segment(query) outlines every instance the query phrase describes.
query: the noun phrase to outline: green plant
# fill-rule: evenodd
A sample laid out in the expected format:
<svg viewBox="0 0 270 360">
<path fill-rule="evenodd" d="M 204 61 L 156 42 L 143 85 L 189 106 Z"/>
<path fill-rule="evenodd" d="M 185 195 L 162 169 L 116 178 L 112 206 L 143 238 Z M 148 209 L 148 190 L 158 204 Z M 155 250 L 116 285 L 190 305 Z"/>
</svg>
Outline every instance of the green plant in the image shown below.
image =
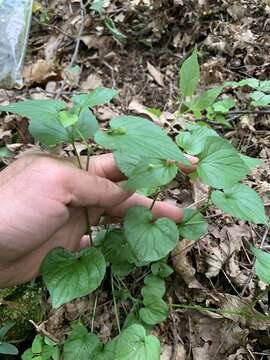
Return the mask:
<svg viewBox="0 0 270 360">
<path fill-rule="evenodd" d="M 255 223 L 269 226 L 263 203 L 255 191 L 240 182 L 260 161 L 241 154 L 226 140 L 222 138 L 205 123 L 188 122 L 185 131 L 181 131 L 174 142 L 160 127 L 143 118 L 134 116 L 116 116 L 110 122 L 108 129 L 101 129 L 91 109 L 110 101 L 117 93 L 114 89 L 99 88 L 89 94 L 76 95 L 71 98 L 73 104 L 70 108 L 64 101 L 47 100 L 39 101 L 31 100 L 0 107 L 0 111 L 12 112 L 31 119 L 29 129 L 34 138 L 49 147 L 66 142 L 72 143 L 80 167 L 82 167 L 75 143 L 76 139 L 84 142 L 88 150 L 87 171 L 92 150 L 92 142 L 114 152 L 115 161 L 120 169 L 127 177 L 126 188 L 155 195 L 150 210 L 139 205 L 128 210 L 122 228 L 105 228 L 96 235 L 91 248 L 72 253 L 62 248 L 52 249 L 43 262 L 41 270 L 43 278 L 52 298 L 52 305 L 56 308 L 72 300 L 96 291 L 108 272 L 119 336 L 103 346 L 93 332 L 95 316 L 95 304 L 90 333 L 82 324 L 75 326 L 64 344 L 65 359 L 74 358 L 75 352 L 78 359 L 94 358 L 108 360 L 113 359 L 122 360 L 134 357 L 139 360 L 158 359 L 160 350 L 159 340 L 148 334 L 153 326 L 165 320 L 169 313 L 169 307 L 164 299 L 166 287 L 164 279 L 173 272 L 167 263 L 169 253 L 181 238 L 199 240 L 207 231 L 207 223 L 203 216 L 204 210 L 212 204 L 234 217 Z M 185 209 L 183 221 L 179 226 L 166 217 L 153 221 L 151 210 L 157 198 L 158 193 L 174 179 L 178 171 L 179 162 L 190 165 L 183 152 L 199 157 L 197 169 L 191 176 L 199 179 L 209 187 L 208 198 L 203 206 L 197 210 Z M 200 73 L 196 47 L 193 54 L 184 62 L 180 71 L 180 113 L 184 105 L 198 117 L 211 106 L 220 109 L 231 104 L 220 103 L 217 99 L 221 92 L 221 88 L 216 88 L 194 97 L 199 81 Z M 123 278 L 129 275 L 137 266 L 151 271 L 143 278 L 144 284 L 138 296 L 123 285 Z M 125 320 L 120 317 L 117 299 L 124 299 L 131 302 L 132 310 Z M 39 339 L 38 355 L 41 351 L 43 340 Z M 34 348 L 29 355 L 37 354 Z"/>
<path fill-rule="evenodd" d="M 18 349 L 13 345 L 5 341 L 6 334 L 7 334 L 10 329 L 14 326 L 14 323 L 8 323 L 6 324 L 0 328 L 0 354 L 11 355 L 17 355 L 18 353 Z"/>
<path fill-rule="evenodd" d="M 60 352 L 58 347 L 56 343 L 46 337 L 42 337 L 41 335 L 36 335 L 33 341 L 31 348 L 28 349 L 24 352 L 22 356 L 22 360 L 60 360 Z"/>
<path fill-rule="evenodd" d="M 200 77 L 200 69 L 198 59 L 197 47 L 196 46 L 192 54 L 184 63 L 180 70 L 180 81 L 179 86 L 181 91 L 180 94 L 180 99 L 179 112 L 181 115 L 191 113 L 197 120 L 204 119 L 210 120 L 229 126 L 231 125 L 226 118 L 226 115 L 229 115 L 230 111 L 237 106 L 237 98 L 227 94 L 227 89 L 236 91 L 246 87 L 252 89 L 252 91 L 247 92 L 247 100 L 249 101 L 251 108 L 258 107 L 264 107 L 270 104 L 270 81 L 259 81 L 258 79 L 252 78 L 244 79 L 238 82 L 234 81 L 226 82 L 220 86 L 209 89 L 197 94 Z"/>
</svg>

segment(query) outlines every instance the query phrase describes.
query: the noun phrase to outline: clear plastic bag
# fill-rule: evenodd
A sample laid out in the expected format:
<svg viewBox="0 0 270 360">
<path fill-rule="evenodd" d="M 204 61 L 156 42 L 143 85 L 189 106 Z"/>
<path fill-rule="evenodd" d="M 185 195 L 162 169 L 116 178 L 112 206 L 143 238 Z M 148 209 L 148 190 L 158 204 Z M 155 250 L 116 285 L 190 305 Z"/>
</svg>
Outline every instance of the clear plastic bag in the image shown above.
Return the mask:
<svg viewBox="0 0 270 360">
<path fill-rule="evenodd" d="M 0 0 L 0 88 L 9 89 L 13 87 L 18 87 L 22 85 L 21 71 L 26 51 L 31 21 L 32 9 L 32 4 L 33 0 Z"/>
</svg>

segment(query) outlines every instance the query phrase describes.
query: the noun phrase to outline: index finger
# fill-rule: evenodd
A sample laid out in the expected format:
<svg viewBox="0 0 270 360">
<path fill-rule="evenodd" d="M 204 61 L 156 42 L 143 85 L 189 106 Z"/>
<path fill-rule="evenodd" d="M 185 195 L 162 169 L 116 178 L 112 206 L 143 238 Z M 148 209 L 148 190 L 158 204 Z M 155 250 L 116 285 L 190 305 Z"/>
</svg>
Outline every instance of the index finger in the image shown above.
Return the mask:
<svg viewBox="0 0 270 360">
<path fill-rule="evenodd" d="M 92 156 L 90 159 L 89 168 L 89 172 L 90 172 L 100 177 L 103 177 L 115 182 L 126 180 L 127 178 L 119 169 L 112 153 L 107 153 L 107 154 Z M 196 170 L 196 165 L 199 159 L 193 156 L 186 155 L 187 159 L 188 159 L 192 165 L 188 166 L 181 163 L 178 164 L 179 169 L 185 173 L 190 173 Z M 85 167 L 87 161 L 87 157 L 85 156 L 80 158 L 82 162 L 84 167 Z"/>
</svg>

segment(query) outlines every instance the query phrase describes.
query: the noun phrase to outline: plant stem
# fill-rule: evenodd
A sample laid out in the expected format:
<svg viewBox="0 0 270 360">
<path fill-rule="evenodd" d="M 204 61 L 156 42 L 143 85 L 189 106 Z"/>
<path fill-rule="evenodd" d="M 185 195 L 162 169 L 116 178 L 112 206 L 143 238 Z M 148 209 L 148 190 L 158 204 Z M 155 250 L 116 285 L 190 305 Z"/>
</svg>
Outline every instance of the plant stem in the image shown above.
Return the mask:
<svg viewBox="0 0 270 360">
<path fill-rule="evenodd" d="M 158 198 L 160 192 L 157 192 L 155 195 L 151 205 L 149 209 L 151 212 Z"/>
<path fill-rule="evenodd" d="M 90 241 L 90 245 L 91 247 L 93 243 L 92 238 L 92 233 L 91 229 L 90 220 L 89 211 L 87 207 L 84 208 L 86 224 L 87 232 L 89 236 Z M 73 140 L 72 144 L 73 146 L 74 152 L 78 162 L 80 170 L 84 170 L 81 162 L 80 157 L 77 150 L 75 145 L 75 141 Z"/>
<path fill-rule="evenodd" d="M 118 309 L 114 293 L 115 290 L 114 285 L 114 281 L 112 271 L 111 269 L 111 285 L 113 298 L 115 314 L 118 330 L 119 334 L 121 334 L 121 330 L 119 318 Z"/>
<path fill-rule="evenodd" d="M 87 148 L 87 158 L 86 169 L 84 170 L 88 171 L 89 169 L 90 159 L 91 153 L 92 155 L 92 150 L 87 141 L 81 132 L 78 128 L 74 127 L 75 130 L 78 134 Z"/>
<path fill-rule="evenodd" d="M 99 294 L 100 293 L 97 293 L 95 299 L 94 305 L 92 318 L 91 323 L 91 332 L 95 331 L 94 330 L 94 324 L 96 311 L 97 305 Z"/>
</svg>

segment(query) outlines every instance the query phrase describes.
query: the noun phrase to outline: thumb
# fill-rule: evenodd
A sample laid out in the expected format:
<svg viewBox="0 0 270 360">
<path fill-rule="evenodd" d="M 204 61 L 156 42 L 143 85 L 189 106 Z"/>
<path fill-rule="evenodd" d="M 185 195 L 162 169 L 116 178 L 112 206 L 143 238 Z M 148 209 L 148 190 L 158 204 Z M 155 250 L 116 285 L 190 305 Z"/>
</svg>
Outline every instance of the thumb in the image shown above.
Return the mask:
<svg viewBox="0 0 270 360">
<path fill-rule="evenodd" d="M 117 184 L 105 178 L 90 174 L 85 171 L 77 169 L 72 168 L 72 174 L 69 174 L 68 178 L 70 199 L 67 203 L 73 206 L 83 207 L 87 207 L 92 206 L 106 209 L 117 205 L 121 203 L 130 197 L 134 193 L 125 191 Z"/>
</svg>

